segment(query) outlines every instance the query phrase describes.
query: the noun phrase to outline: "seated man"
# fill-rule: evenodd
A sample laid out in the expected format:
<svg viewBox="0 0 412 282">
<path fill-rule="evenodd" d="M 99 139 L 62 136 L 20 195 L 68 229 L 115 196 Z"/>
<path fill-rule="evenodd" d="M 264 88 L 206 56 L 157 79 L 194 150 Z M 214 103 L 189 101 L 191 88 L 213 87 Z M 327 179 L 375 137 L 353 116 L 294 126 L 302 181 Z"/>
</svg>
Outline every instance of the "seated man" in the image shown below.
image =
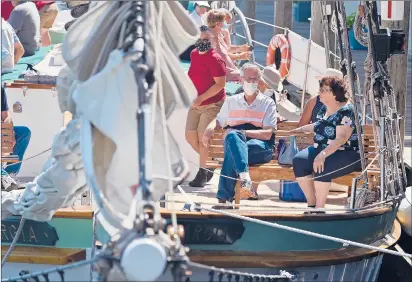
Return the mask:
<svg viewBox="0 0 412 282">
<path fill-rule="evenodd" d="M 11 2 L 15 8 L 13 10 L 8 21 L 15 31 L 23 46 L 25 51 L 24 56 L 29 56 L 34 55 L 40 46 L 40 16 L 35 4 L 29 1 L 19 0 L 12 0 Z"/>
<path fill-rule="evenodd" d="M 14 126 L 15 139 L 15 143 L 14 147 L 13 154 L 18 156 L 20 161 L 19 163 L 12 164 L 8 164 L 8 165 L 5 169 L 6 172 L 10 174 L 17 174 L 21 167 L 21 162 L 23 158 L 25 152 L 29 144 L 30 139 L 31 135 L 29 128 L 22 126 Z M 7 99 L 4 87 L 2 85 L 1 94 L 1 122 L 8 123 L 12 123 L 12 121 L 8 106 Z M 2 174 L 3 176 L 3 169 Z"/>
<path fill-rule="evenodd" d="M 1 36 L 2 36 L 1 47 L 2 62 L 1 66 L 2 70 L 1 74 L 5 73 L 12 72 L 16 63 L 20 60 L 24 53 L 24 49 L 19 39 L 13 29 L 8 22 L 6 22 L 2 17 Z"/>
<path fill-rule="evenodd" d="M 251 199 L 257 199 L 257 191 L 253 190 L 251 178 L 249 174 L 248 165 L 266 163 L 271 161 L 273 157 L 275 138 L 274 133 L 277 127 L 276 106 L 275 102 L 269 97 L 261 93 L 258 89 L 258 84 L 261 79 L 261 73 L 258 66 L 247 62 L 241 69 L 241 76 L 244 92 L 227 98 L 215 120 L 212 121 L 206 129 L 202 139 L 204 146 L 208 144 L 213 134 L 214 130 L 222 128 L 226 129 L 224 136 L 224 161 L 222 167 L 217 196 L 219 203 L 232 202 L 235 193 L 236 179 L 240 178 L 242 188 L 250 190 L 252 194 Z"/>
</svg>

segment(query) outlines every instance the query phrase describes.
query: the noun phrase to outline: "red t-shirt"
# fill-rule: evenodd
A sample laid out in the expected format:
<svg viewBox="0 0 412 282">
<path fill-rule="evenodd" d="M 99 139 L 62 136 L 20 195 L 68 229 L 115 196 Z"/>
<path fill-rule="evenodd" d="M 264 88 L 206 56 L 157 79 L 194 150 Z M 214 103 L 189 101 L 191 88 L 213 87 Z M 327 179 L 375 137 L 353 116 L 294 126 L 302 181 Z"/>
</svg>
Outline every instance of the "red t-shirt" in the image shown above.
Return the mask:
<svg viewBox="0 0 412 282">
<path fill-rule="evenodd" d="M 55 3 L 55 1 L 32 1 L 36 6 L 38 10 L 42 9 L 44 6 L 49 5 Z"/>
<path fill-rule="evenodd" d="M 196 88 L 199 96 L 206 92 L 209 88 L 215 84 L 214 77 L 226 77 L 226 66 L 224 61 L 218 53 L 213 49 L 204 54 L 199 54 L 198 50 L 194 49 L 191 53 L 191 62 L 188 73 L 189 76 Z M 218 102 L 223 100 L 226 95 L 224 88 L 214 96 L 204 101 L 201 105 L 202 106 Z"/>
<path fill-rule="evenodd" d="M 13 11 L 14 7 L 11 3 L 11 1 L 2 1 L 1 6 L 1 17 L 5 19 L 4 20 L 8 21 L 9 18 L 12 11 Z"/>
</svg>

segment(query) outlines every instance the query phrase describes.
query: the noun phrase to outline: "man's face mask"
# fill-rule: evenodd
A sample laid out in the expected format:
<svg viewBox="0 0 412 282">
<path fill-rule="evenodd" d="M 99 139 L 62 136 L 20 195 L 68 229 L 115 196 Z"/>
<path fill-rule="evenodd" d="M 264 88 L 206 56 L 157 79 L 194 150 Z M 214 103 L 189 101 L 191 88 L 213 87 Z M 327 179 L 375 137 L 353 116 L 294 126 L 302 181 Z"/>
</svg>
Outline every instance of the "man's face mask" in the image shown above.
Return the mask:
<svg viewBox="0 0 412 282">
<path fill-rule="evenodd" d="M 198 50 L 198 51 L 203 52 L 205 52 L 211 49 L 211 43 L 209 39 L 199 39 L 196 43 L 195 45 Z"/>
<path fill-rule="evenodd" d="M 250 82 L 244 82 L 243 85 L 243 87 L 245 94 L 250 96 L 255 94 L 258 88 L 258 83 Z"/>
</svg>

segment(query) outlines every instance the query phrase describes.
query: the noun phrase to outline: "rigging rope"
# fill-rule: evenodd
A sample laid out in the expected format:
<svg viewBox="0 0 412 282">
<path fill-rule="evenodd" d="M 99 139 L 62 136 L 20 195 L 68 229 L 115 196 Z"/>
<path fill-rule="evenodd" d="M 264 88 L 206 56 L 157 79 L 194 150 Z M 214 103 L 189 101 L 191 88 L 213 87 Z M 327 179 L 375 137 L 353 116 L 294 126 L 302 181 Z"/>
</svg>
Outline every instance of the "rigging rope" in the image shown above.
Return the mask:
<svg viewBox="0 0 412 282">
<path fill-rule="evenodd" d="M 351 245 L 356 247 L 363 248 L 380 252 L 397 256 L 412 258 L 412 254 L 402 253 L 386 249 L 352 241 L 335 237 L 314 232 L 292 227 L 287 226 L 272 222 L 269 222 L 258 219 L 245 216 L 237 214 L 211 208 L 199 207 L 203 210 L 220 214 L 230 217 L 236 218 L 241 220 L 263 225 L 292 232 L 300 234 L 314 237 L 322 239 L 328 240 L 346 245 Z M 178 187 L 179 189 L 190 204 L 194 204 L 189 197 L 179 185 Z"/>
<path fill-rule="evenodd" d="M 1 266 L 3 267 L 6 262 L 14 249 L 21 234 L 22 233 L 25 221 L 25 218 L 21 218 L 19 226 L 17 232 L 16 232 L 12 242 L 7 251 L 4 257 L 1 262 Z"/>
</svg>

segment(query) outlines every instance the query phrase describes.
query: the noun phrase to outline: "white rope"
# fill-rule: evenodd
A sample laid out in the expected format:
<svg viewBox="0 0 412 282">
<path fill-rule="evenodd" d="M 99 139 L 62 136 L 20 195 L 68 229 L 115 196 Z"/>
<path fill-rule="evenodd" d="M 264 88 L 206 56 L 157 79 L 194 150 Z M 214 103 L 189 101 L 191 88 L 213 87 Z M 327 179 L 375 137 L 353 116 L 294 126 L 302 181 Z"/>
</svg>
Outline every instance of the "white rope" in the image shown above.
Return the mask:
<svg viewBox="0 0 412 282">
<path fill-rule="evenodd" d="M 165 105 L 163 91 L 163 86 L 161 74 L 161 66 L 160 62 L 161 46 L 162 33 L 163 13 L 163 4 L 165 3 L 159 2 L 159 9 L 157 17 L 157 37 L 155 45 L 156 49 L 155 51 L 156 61 L 156 77 L 158 89 L 158 96 L 160 104 L 161 123 L 163 131 L 163 140 L 165 148 L 166 156 L 166 161 L 167 173 L 170 178 L 172 174 L 171 169 L 172 167 L 170 151 L 170 147 L 168 135 L 167 121 L 165 111 Z M 171 218 L 172 225 L 176 233 L 178 229 L 177 218 L 176 212 L 172 211 Z M 168 185 L 168 189 L 170 193 L 174 194 L 173 181 L 169 178 L 167 181 Z M 172 201 L 172 210 L 174 210 L 174 204 Z"/>
<path fill-rule="evenodd" d="M 332 241 L 346 245 L 351 245 L 356 247 L 363 248 L 380 252 L 397 256 L 412 258 L 411 254 L 402 253 L 378 247 L 368 245 L 352 241 L 318 233 L 297 228 L 287 226 L 276 223 L 264 221 L 262 220 L 248 217 L 233 213 L 231 213 L 221 210 L 217 210 L 212 208 L 200 207 L 202 209 L 206 211 L 213 212 L 235 218 L 250 222 L 267 226 L 284 230 L 309 236 Z M 194 204 L 189 197 L 179 185 L 178 187 L 180 191 L 186 198 L 191 205 Z"/>
<path fill-rule="evenodd" d="M 10 246 L 9 247 L 4 257 L 1 262 L 1 266 L 3 267 L 6 262 L 7 262 L 8 258 L 11 254 L 15 247 L 23 229 L 25 221 L 25 218 L 21 218 L 19 226 L 17 231 Z"/>
</svg>

